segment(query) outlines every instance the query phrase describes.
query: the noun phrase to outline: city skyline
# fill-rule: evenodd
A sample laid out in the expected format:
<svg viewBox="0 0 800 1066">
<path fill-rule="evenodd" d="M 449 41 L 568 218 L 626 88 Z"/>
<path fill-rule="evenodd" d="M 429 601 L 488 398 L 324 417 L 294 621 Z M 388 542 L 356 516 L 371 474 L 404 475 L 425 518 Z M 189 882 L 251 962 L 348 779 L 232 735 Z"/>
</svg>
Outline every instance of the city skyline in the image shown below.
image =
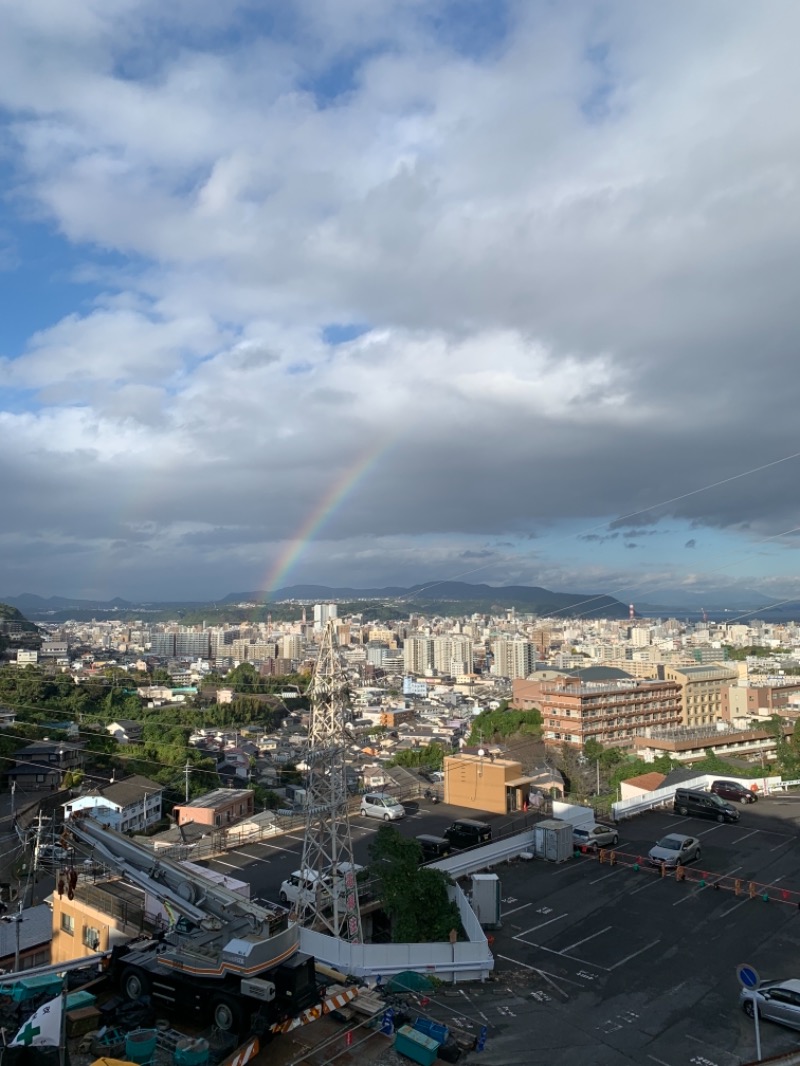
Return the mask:
<svg viewBox="0 0 800 1066">
<path fill-rule="evenodd" d="M 614 2 L 562 9 L 546 3 L 365 0 L 169 4 L 128 0 L 111 12 L 90 1 L 35 0 L 6 9 L 0 55 L 3 196 L 0 200 L 0 280 L 5 298 L 0 334 L 0 585 L 4 594 L 191 601 L 302 583 L 375 587 L 456 580 L 585 592 L 656 603 L 665 590 L 684 590 L 687 602 L 800 599 L 797 569 L 799 445 L 795 439 L 798 242 L 797 117 L 789 105 L 800 79 L 790 42 L 800 11 L 782 1 L 750 7 L 713 2 L 668 9 Z"/>
</svg>

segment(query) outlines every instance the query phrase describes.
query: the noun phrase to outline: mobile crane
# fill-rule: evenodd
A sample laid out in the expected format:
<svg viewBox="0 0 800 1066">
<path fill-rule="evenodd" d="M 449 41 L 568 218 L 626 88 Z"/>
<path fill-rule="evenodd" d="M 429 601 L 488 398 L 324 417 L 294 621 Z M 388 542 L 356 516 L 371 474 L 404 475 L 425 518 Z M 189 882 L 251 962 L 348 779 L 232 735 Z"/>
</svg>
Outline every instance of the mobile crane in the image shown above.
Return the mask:
<svg viewBox="0 0 800 1066">
<path fill-rule="evenodd" d="M 259 905 L 190 871 L 177 862 L 159 856 L 115 830 L 86 815 L 76 815 L 67 823 L 66 832 L 91 849 L 92 856 L 122 878 L 162 901 L 171 919 L 169 927 L 154 937 L 132 941 L 112 951 L 111 972 L 123 996 L 133 1001 L 147 994 L 173 1012 L 191 1013 L 215 1024 L 219 1030 L 240 1033 L 249 1031 L 257 1015 L 266 1026 L 274 1029 L 320 1001 L 314 958 L 299 951 L 300 927 L 289 919 L 288 912 Z"/>
</svg>

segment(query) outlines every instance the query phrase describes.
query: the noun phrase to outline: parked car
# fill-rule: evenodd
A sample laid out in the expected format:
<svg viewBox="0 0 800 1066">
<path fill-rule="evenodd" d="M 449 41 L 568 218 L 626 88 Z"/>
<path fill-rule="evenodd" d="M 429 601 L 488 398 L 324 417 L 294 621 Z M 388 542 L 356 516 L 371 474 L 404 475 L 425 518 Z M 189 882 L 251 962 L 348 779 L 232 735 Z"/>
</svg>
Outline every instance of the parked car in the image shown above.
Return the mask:
<svg viewBox="0 0 800 1066">
<path fill-rule="evenodd" d="M 596 851 L 599 847 L 617 846 L 619 839 L 618 831 L 612 827 L 596 823 L 594 825 L 575 827 L 573 831 L 573 842 L 575 846 L 585 848 L 589 847 Z"/>
<path fill-rule="evenodd" d="M 724 780 L 713 781 L 710 787 L 710 792 L 718 796 L 724 800 L 729 800 L 744 803 L 755 803 L 758 798 L 757 792 L 748 788 L 737 781 Z"/>
<path fill-rule="evenodd" d="M 449 839 L 432 835 L 423 834 L 415 836 L 422 849 L 422 862 L 434 861 L 438 859 L 443 858 L 450 854 L 451 846 Z"/>
<path fill-rule="evenodd" d="M 394 796 L 382 793 L 368 793 L 363 796 L 361 800 L 360 815 L 365 816 L 376 817 L 387 821 L 400 819 L 405 816 L 405 809 Z"/>
<path fill-rule="evenodd" d="M 318 876 L 314 871 L 308 870 L 304 876 L 302 870 L 296 870 L 286 879 L 281 884 L 279 896 L 281 902 L 285 905 L 291 904 L 295 910 L 302 910 L 312 905 L 315 899 L 319 880 Z"/>
<path fill-rule="evenodd" d="M 800 980 L 796 979 L 762 982 L 757 989 L 743 988 L 740 993 L 740 1005 L 746 1014 L 752 1018 L 757 1004 L 760 1019 L 770 1020 L 794 1029 L 800 1029 Z"/>
<path fill-rule="evenodd" d="M 669 834 L 650 849 L 648 857 L 652 865 L 672 868 L 700 858 L 701 852 L 700 842 L 696 837 L 678 834 Z"/>
<path fill-rule="evenodd" d="M 713 793 L 700 790 L 678 788 L 675 793 L 673 810 L 683 816 L 709 817 L 721 822 L 735 822 L 739 820 L 739 811 L 732 805 Z"/>
<path fill-rule="evenodd" d="M 490 826 L 486 823 L 476 820 L 466 818 L 457 820 L 446 829 L 443 835 L 456 850 L 469 848 L 481 844 L 489 843 L 492 838 L 492 831 Z"/>
</svg>

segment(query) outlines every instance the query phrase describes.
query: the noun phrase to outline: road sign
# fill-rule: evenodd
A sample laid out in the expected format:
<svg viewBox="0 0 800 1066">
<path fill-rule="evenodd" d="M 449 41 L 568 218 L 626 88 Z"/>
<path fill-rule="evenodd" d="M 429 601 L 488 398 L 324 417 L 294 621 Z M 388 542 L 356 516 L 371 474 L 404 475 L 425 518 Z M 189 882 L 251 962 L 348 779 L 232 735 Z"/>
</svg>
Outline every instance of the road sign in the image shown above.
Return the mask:
<svg viewBox="0 0 800 1066">
<path fill-rule="evenodd" d="M 757 988 L 760 982 L 759 976 L 756 970 L 748 964 L 740 964 L 737 968 L 737 976 L 742 986 L 749 989 L 753 989 Z"/>
</svg>

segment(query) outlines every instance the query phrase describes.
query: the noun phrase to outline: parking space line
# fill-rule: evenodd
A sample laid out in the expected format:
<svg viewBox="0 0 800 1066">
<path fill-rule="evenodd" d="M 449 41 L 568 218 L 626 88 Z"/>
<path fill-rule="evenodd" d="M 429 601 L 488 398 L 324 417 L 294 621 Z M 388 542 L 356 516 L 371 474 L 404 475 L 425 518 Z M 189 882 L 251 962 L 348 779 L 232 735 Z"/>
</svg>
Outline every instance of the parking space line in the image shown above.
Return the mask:
<svg viewBox="0 0 800 1066">
<path fill-rule="evenodd" d="M 546 971 L 521 961 L 498 953 L 496 957 L 520 966 L 539 974 L 546 978 L 554 977 Z M 574 985 L 580 988 L 587 988 L 585 984 L 565 977 L 561 974 L 557 974 L 558 981 Z"/>
<path fill-rule="evenodd" d="M 510 910 L 502 910 L 502 917 L 506 917 L 518 911 L 526 908 L 532 905 L 533 901 L 528 902 Z"/>
<path fill-rule="evenodd" d="M 593 885 L 598 883 L 608 878 L 615 876 L 622 867 L 617 867 L 611 872 L 606 874 L 599 878 L 592 880 L 588 882 L 589 885 Z"/>
<path fill-rule="evenodd" d="M 552 872 L 550 876 L 556 876 L 571 869 L 575 869 L 579 865 L 585 864 L 587 862 L 591 862 L 593 863 L 597 861 L 593 856 L 584 856 L 582 859 L 566 863 L 557 870 Z"/>
<path fill-rule="evenodd" d="M 271 860 L 262 856 L 252 855 L 238 850 L 234 850 L 228 854 L 234 854 L 242 856 L 254 862 L 270 862 Z"/>
<path fill-rule="evenodd" d="M 771 853 L 783 847 L 792 842 L 792 838 L 788 838 L 790 839 L 785 840 L 779 844 L 774 847 L 770 849 L 770 854 Z"/>
<path fill-rule="evenodd" d="M 658 1063 L 661 1066 L 671 1066 L 664 1060 L 659 1058 L 653 1055 L 648 1053 L 648 1058 L 654 1062 Z"/>
<path fill-rule="evenodd" d="M 570 955 L 565 955 L 563 951 L 552 949 L 537 943 L 524 940 L 518 935 L 514 939 L 538 950 L 544 951 L 558 956 L 567 959 L 572 962 L 576 962 L 593 970 L 601 970 L 605 972 L 609 972 L 609 968 L 594 962 L 589 962 Z"/>
<path fill-rule="evenodd" d="M 699 837 L 722 828 L 725 823 L 718 823 L 713 826 L 701 832 L 697 833 L 698 838 Z"/>
<path fill-rule="evenodd" d="M 748 839 L 751 836 L 762 831 L 760 829 L 756 829 L 746 834 L 742 837 L 738 838 L 731 843 L 738 844 L 744 840 Z"/>
<path fill-rule="evenodd" d="M 657 884 L 663 883 L 666 879 L 661 876 L 662 875 L 654 873 L 652 879 L 648 884 L 635 889 L 628 894 L 630 895 L 637 894 Z"/>
<path fill-rule="evenodd" d="M 673 903 L 673 906 L 677 906 L 698 895 L 704 890 L 699 887 L 689 892 L 677 901 Z M 742 869 L 742 867 L 738 866 L 714 879 L 707 882 L 705 887 L 709 887 L 721 881 L 724 877 L 731 876 L 736 872 Z"/>
<path fill-rule="evenodd" d="M 749 895 L 725 911 L 715 917 L 718 919 L 726 917 L 734 911 L 745 904 L 751 902 Z M 760 887 L 767 888 L 772 887 L 785 878 L 781 876 L 768 884 Z"/>
<path fill-rule="evenodd" d="M 609 968 L 609 972 L 614 970 L 620 966 L 654 947 L 660 943 L 660 939 L 657 939 L 635 952 L 627 956 Z"/>
<path fill-rule="evenodd" d="M 520 939 L 524 936 L 543 927 L 565 918 L 568 915 L 565 913 L 530 928 L 515 936 L 514 939 Z"/>
<path fill-rule="evenodd" d="M 562 949 L 562 950 L 565 955 L 575 948 L 588 941 L 606 933 L 613 928 L 609 926 L 582 939 Z"/>
</svg>

